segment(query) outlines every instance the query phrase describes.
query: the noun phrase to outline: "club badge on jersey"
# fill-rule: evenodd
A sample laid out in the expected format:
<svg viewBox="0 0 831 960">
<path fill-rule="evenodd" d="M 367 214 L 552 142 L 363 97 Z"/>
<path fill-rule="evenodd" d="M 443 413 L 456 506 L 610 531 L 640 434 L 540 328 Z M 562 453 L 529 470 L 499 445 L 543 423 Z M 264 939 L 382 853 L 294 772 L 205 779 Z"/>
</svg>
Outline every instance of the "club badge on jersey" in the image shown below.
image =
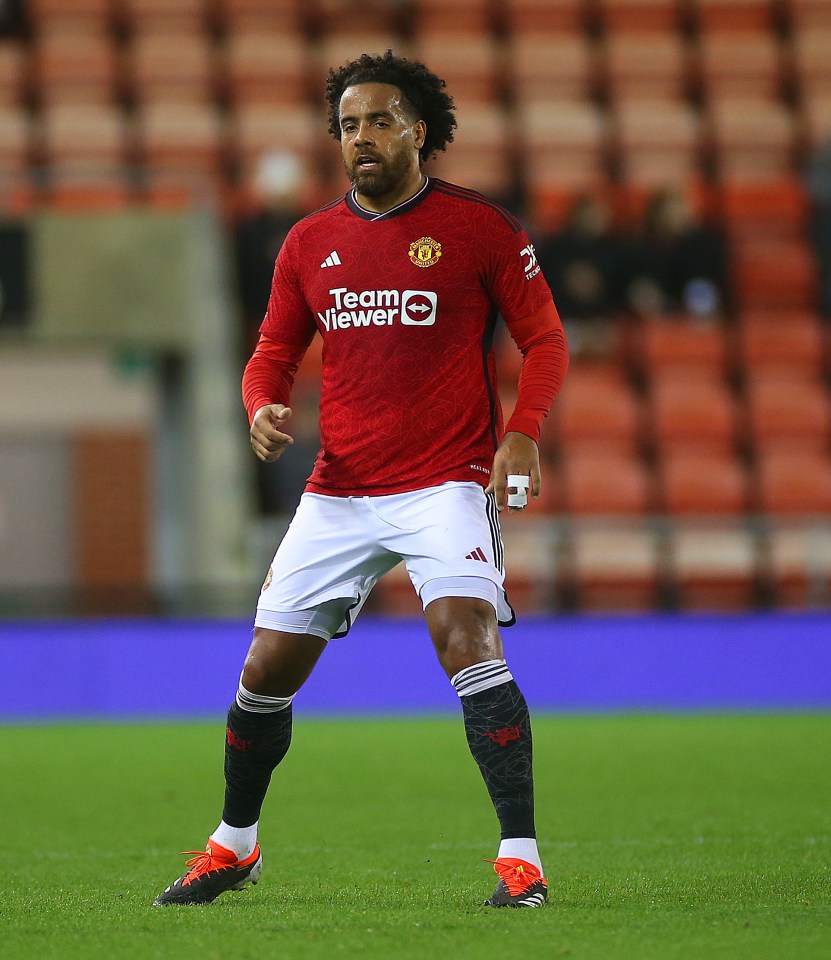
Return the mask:
<svg viewBox="0 0 831 960">
<path fill-rule="evenodd" d="M 418 267 L 425 268 L 435 265 L 442 256 L 442 244 L 431 237 L 425 235 L 409 245 L 409 258 L 412 263 Z"/>
</svg>

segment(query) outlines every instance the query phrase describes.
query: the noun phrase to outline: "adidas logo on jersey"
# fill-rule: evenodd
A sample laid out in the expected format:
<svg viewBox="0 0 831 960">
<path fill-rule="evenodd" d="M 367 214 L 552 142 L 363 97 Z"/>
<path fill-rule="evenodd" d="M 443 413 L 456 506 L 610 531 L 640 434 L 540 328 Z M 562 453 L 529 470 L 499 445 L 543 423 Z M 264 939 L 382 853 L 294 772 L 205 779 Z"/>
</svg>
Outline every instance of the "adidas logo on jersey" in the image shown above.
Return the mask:
<svg viewBox="0 0 831 960">
<path fill-rule="evenodd" d="M 432 291 L 408 290 L 400 291 L 396 289 L 352 291 L 345 287 L 329 289 L 329 293 L 333 298 L 334 304 L 322 312 L 318 311 L 317 316 L 326 332 L 356 327 L 389 326 L 397 320 L 404 326 L 433 326 L 436 321 L 438 294 Z"/>
<path fill-rule="evenodd" d="M 320 267 L 323 268 L 338 266 L 342 263 L 338 254 L 337 251 L 333 251 L 321 262 Z"/>
</svg>

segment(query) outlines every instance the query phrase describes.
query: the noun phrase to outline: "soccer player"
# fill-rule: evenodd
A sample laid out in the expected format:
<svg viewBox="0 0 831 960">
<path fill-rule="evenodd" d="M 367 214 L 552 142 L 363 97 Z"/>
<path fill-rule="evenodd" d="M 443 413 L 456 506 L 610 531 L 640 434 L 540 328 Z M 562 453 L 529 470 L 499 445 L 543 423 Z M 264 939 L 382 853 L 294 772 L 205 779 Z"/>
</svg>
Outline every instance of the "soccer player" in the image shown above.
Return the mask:
<svg viewBox="0 0 831 960">
<path fill-rule="evenodd" d="M 294 226 L 277 257 L 272 290 L 258 345 L 243 374 L 243 392 L 253 449 L 261 461 L 275 461 L 291 445 L 289 396 L 296 369 L 314 335 L 324 338 L 320 414 L 321 450 L 291 525 L 274 556 L 258 602 L 253 639 L 226 724 L 225 799 L 221 822 L 184 874 L 156 898 L 155 905 L 205 903 L 259 879 L 262 861 L 256 830 L 270 778 L 290 746 L 293 699 L 331 640 L 347 632 L 377 580 L 402 560 L 423 605 L 427 626 L 441 665 L 460 698 L 467 740 L 496 811 L 502 834 L 494 866 L 499 879 L 488 906 L 539 907 L 549 896 L 535 836 L 531 730 L 528 707 L 507 665 L 497 625 L 515 620 L 504 591 L 499 510 L 523 507 L 541 486 L 537 442 L 542 422 L 561 384 L 568 361 L 563 329 L 528 236 L 514 217 L 476 192 L 423 175 L 421 163 L 453 139 L 453 103 L 442 82 L 423 65 L 387 54 L 362 57 L 329 73 L 327 87 L 331 134 L 339 141 L 352 190 Z M 523 356 L 516 407 L 503 433 L 491 340 L 500 313 Z"/>
</svg>

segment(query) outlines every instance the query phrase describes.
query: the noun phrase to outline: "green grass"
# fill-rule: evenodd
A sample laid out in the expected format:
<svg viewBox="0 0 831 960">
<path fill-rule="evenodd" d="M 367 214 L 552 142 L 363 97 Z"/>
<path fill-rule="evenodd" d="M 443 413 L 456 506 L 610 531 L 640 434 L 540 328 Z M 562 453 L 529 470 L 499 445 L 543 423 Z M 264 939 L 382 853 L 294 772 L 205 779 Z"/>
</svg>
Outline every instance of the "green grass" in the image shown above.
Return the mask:
<svg viewBox="0 0 831 960">
<path fill-rule="evenodd" d="M 539 835 L 551 891 L 551 907 L 534 911 L 495 911 L 479 906 L 496 879 L 482 859 L 496 855 L 496 824 L 457 719 L 328 722 L 304 719 L 300 710 L 293 749 L 276 775 L 261 821 L 265 868 L 261 884 L 204 908 L 150 909 L 152 898 L 181 871 L 180 849 L 200 848 L 218 819 L 221 802 L 221 718 L 217 724 L 80 725 L 0 728 L 0 877 L 0 955 L 6 960 L 71 960 L 93 958 L 260 960 L 271 957 L 418 960 L 514 957 L 620 960 L 828 958 L 831 952 L 831 715 L 536 717 L 535 725 Z"/>
</svg>

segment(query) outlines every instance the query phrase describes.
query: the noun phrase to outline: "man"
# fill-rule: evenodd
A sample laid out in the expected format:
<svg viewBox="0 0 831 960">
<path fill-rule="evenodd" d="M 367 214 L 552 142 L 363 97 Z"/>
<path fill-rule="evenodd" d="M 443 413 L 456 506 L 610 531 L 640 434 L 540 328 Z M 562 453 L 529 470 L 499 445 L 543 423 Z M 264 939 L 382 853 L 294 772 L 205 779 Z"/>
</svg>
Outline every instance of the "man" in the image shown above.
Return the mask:
<svg viewBox="0 0 831 960">
<path fill-rule="evenodd" d="M 380 57 L 364 56 L 329 74 L 330 132 L 339 140 L 352 191 L 296 225 L 279 254 L 260 341 L 244 372 L 243 387 L 253 449 L 262 461 L 275 461 L 293 441 L 286 431 L 293 374 L 315 332 L 324 337 L 320 453 L 290 528 L 276 553 L 258 604 L 254 636 L 228 718 L 225 757 L 226 792 L 222 820 L 187 872 L 157 897 L 156 905 L 210 902 L 221 893 L 258 880 L 262 866 L 256 827 L 271 775 L 290 747 L 293 697 L 310 674 L 330 639 L 347 631 L 376 581 L 402 559 L 425 609 L 426 622 L 440 662 L 460 697 L 467 738 L 497 813 L 502 838 L 494 865 L 499 878 L 489 906 L 536 907 L 547 902 L 547 889 L 535 837 L 531 731 L 527 706 L 506 664 L 497 624 L 514 622 L 504 591 L 498 510 L 522 505 L 540 490 L 537 438 L 568 364 L 563 330 L 527 236 L 513 216 L 472 191 L 423 176 L 420 163 L 453 139 L 453 101 L 426 66 L 387 54 Z M 517 406 L 503 436 L 491 345 L 498 310 L 524 355 Z"/>
</svg>

